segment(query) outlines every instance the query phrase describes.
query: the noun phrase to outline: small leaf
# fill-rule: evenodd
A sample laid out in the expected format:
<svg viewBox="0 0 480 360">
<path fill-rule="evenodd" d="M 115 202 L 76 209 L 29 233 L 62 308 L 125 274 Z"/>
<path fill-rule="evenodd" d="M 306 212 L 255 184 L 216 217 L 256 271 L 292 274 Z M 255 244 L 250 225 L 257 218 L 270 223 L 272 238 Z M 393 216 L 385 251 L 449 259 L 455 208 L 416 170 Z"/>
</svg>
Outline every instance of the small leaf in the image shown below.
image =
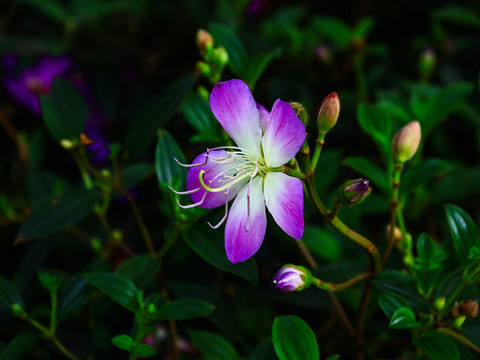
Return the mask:
<svg viewBox="0 0 480 360">
<path fill-rule="evenodd" d="M 112 344 L 119 348 L 123 350 L 130 351 L 133 349 L 136 344 L 135 342 L 130 336 L 122 334 L 115 337 L 111 339 Z"/>
<path fill-rule="evenodd" d="M 433 360 L 460 360 L 458 350 L 454 342 L 447 336 L 435 330 L 427 330 L 418 337 L 413 336 L 412 339 L 414 345 L 418 347 L 425 354 Z"/>
<path fill-rule="evenodd" d="M 382 310 L 389 319 L 391 318 L 397 309 L 402 308 L 409 308 L 410 306 L 407 300 L 402 296 L 395 293 L 389 292 L 379 294 L 379 305 Z"/>
<path fill-rule="evenodd" d="M 219 45 L 224 46 L 227 51 L 229 58 L 228 65 L 234 74 L 238 76 L 243 74 L 244 68 L 248 60 L 248 54 L 246 49 L 242 42 L 232 30 L 225 26 L 220 24 L 210 24 L 209 26 L 210 32 L 214 39 L 217 46 Z"/>
<path fill-rule="evenodd" d="M 344 48 L 348 46 L 352 38 L 352 32 L 344 22 L 336 18 L 332 17 L 316 17 L 313 22 L 314 29 L 323 37 L 324 37 L 331 41 L 332 43 L 337 44 Z"/>
<path fill-rule="evenodd" d="M 475 247 L 480 248 L 480 237 L 478 228 L 470 216 L 463 210 L 460 207 L 452 205 L 446 205 L 445 207 L 447 218 L 451 233 L 453 243 L 458 259 L 459 257 L 460 262 L 466 265 L 470 262 L 469 256 L 470 248 Z"/>
<path fill-rule="evenodd" d="M 96 273 L 89 273 L 84 275 L 84 278 L 90 283 L 113 300 L 131 311 L 136 312 L 139 310 L 139 305 L 137 299 L 137 290 L 134 284 L 128 279 L 116 274 L 105 272 L 100 272 Z"/>
<path fill-rule="evenodd" d="M 142 181 L 154 174 L 154 168 L 152 164 L 144 162 L 138 162 L 124 168 L 122 173 L 123 179 L 123 184 L 124 188 L 129 189 L 133 187 Z"/>
<path fill-rule="evenodd" d="M 40 338 L 40 334 L 34 333 L 24 333 L 17 336 L 1 351 L 0 360 L 16 360 L 21 358 L 30 351 L 36 343 Z"/>
<path fill-rule="evenodd" d="M 185 96 L 186 96 L 194 84 L 196 79 L 192 73 L 188 73 L 171 84 L 161 93 L 152 100 L 142 109 L 131 123 L 127 135 L 125 142 L 125 157 L 134 158 L 142 152 L 153 141 L 158 130 L 164 126 L 176 112 Z"/>
<path fill-rule="evenodd" d="M 183 320 L 198 317 L 205 316 L 209 314 L 214 310 L 214 306 L 206 302 L 194 299 L 179 299 L 167 303 L 158 311 L 156 315 L 159 319 L 172 320 Z"/>
<path fill-rule="evenodd" d="M 47 289 L 49 293 L 56 293 L 61 283 L 62 279 L 59 277 L 45 273 L 39 273 L 38 276 L 40 283 Z"/>
<path fill-rule="evenodd" d="M 95 291 L 95 289 L 80 275 L 75 275 L 63 283 L 60 287 L 58 295 L 58 309 L 57 311 L 59 320 L 62 321 L 75 314 L 82 306 L 86 304 Z"/>
<path fill-rule="evenodd" d="M 24 241 L 45 236 L 50 235 L 78 221 L 90 212 L 94 207 L 100 197 L 99 193 L 95 191 L 90 191 L 82 187 L 80 188 L 73 188 L 66 191 L 60 198 L 54 198 L 47 202 L 43 202 L 42 205 L 37 206 L 22 225 L 19 230 L 15 242 L 17 244 Z"/>
<path fill-rule="evenodd" d="M 390 321 L 389 327 L 396 329 L 403 329 L 410 328 L 414 327 L 418 325 L 416 321 L 415 315 L 411 309 L 407 307 L 402 307 L 397 309 L 393 315 Z"/>
<path fill-rule="evenodd" d="M 45 122 L 47 129 L 52 137 L 59 142 L 64 139 L 73 140 L 78 140 L 87 120 L 87 106 L 80 92 L 72 85 L 67 81 L 57 76 L 53 83 L 50 95 L 41 95 L 41 101 L 43 118 Z"/>
<path fill-rule="evenodd" d="M 261 341 L 256 347 L 253 351 L 248 359 L 249 360 L 268 360 L 275 359 L 275 354 L 273 346 L 273 344 L 270 338 Z"/>
<path fill-rule="evenodd" d="M 4 277 L 0 276 L 0 307 L 7 311 L 12 311 L 11 309 L 12 305 L 17 304 L 23 307 L 23 303 L 22 299 L 20 295 L 14 286 L 8 281 Z"/>
<path fill-rule="evenodd" d="M 212 112 L 208 103 L 199 95 L 192 92 L 186 97 L 181 106 L 182 111 L 188 122 L 207 140 L 215 141 L 218 126 L 218 122 Z"/>
<path fill-rule="evenodd" d="M 374 105 L 360 104 L 358 107 L 358 121 L 363 130 L 373 138 L 379 148 L 384 154 L 390 151 L 392 134 L 393 129 L 392 122 L 390 115 L 385 109 L 385 108 L 378 104 Z"/>
<path fill-rule="evenodd" d="M 310 327 L 300 318 L 295 316 L 281 316 L 275 318 L 272 329 L 272 340 L 275 351 L 280 360 L 290 360 L 294 359 L 311 360 L 319 360 L 319 354 L 318 345 L 314 334 Z"/>
<path fill-rule="evenodd" d="M 174 159 L 175 157 L 180 163 L 185 163 L 185 159 L 182 151 L 173 137 L 165 130 L 160 130 L 158 133 L 158 140 L 156 149 L 155 164 L 158 182 L 162 185 L 172 185 L 173 177 L 180 177 L 183 181 L 186 177 L 186 172 L 185 168 L 178 164 Z"/>
<path fill-rule="evenodd" d="M 449 171 L 453 170 L 453 165 L 449 162 L 444 160 L 438 159 L 429 159 L 412 168 L 409 168 L 406 172 L 405 170 L 404 176 L 401 182 L 401 188 L 400 192 L 404 197 L 414 190 L 418 187 L 423 186 L 430 181 L 436 177 Z"/>
<path fill-rule="evenodd" d="M 156 273 L 160 270 L 161 264 L 161 260 L 149 254 L 140 255 L 132 256 L 116 269 L 115 273 L 120 276 L 127 278 L 130 280 L 139 288 L 143 287 L 148 281 L 154 277 Z"/>
<path fill-rule="evenodd" d="M 266 53 L 264 54 L 256 54 L 250 57 L 246 65 L 243 73 L 243 77 L 245 81 L 249 87 L 252 92 L 254 88 L 258 79 L 276 55 L 275 53 Z"/>
<path fill-rule="evenodd" d="M 304 243 L 309 249 L 313 253 L 321 258 L 331 261 L 336 261 L 340 259 L 341 252 L 338 240 L 332 234 L 325 230 L 319 227 L 315 226 L 307 226 L 301 239 Z"/>
<path fill-rule="evenodd" d="M 390 191 L 390 187 L 388 183 L 388 179 L 383 170 L 367 158 L 358 156 L 360 157 L 350 157 L 343 160 L 341 164 L 348 166 L 362 174 L 366 178 L 371 181 L 386 195 L 388 195 Z"/>
<path fill-rule="evenodd" d="M 208 238 L 201 232 L 193 229 L 183 232 L 183 238 L 192 249 L 206 261 L 212 265 L 224 271 L 232 272 L 248 281 L 255 286 L 258 284 L 258 271 L 253 258 L 241 263 L 232 264 L 226 256 L 225 249 L 212 238 Z"/>
<path fill-rule="evenodd" d="M 239 360 L 238 354 L 233 346 L 226 340 L 222 337 L 215 334 L 203 331 L 188 331 L 191 340 L 194 345 L 202 354 L 204 359 L 213 360 Z"/>
<path fill-rule="evenodd" d="M 136 344 L 133 348 L 133 352 L 135 357 L 149 357 L 154 355 L 158 352 L 151 346 L 147 344 Z"/>
</svg>

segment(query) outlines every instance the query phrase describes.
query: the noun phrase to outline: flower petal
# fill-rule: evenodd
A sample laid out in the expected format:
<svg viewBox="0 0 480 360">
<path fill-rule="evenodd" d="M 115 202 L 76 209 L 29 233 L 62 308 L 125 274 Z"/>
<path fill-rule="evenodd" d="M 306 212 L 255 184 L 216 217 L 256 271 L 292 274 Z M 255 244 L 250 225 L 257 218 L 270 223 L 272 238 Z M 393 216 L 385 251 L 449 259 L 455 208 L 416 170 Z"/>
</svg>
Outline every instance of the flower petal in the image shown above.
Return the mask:
<svg viewBox="0 0 480 360">
<path fill-rule="evenodd" d="M 284 164 L 294 157 L 304 142 L 306 134 L 304 125 L 297 116 L 291 105 L 278 99 L 274 104 L 268 120 L 268 126 L 262 140 L 264 155 L 267 165 L 271 167 L 277 167 Z"/>
<path fill-rule="evenodd" d="M 266 205 L 269 211 L 278 225 L 289 235 L 294 238 L 300 240 L 303 234 L 304 229 L 303 208 L 304 203 L 303 192 L 303 186 L 301 180 L 279 172 L 270 172 L 265 176 L 264 187 L 264 193 Z"/>
<path fill-rule="evenodd" d="M 225 231 L 225 247 L 228 259 L 233 263 L 245 261 L 255 254 L 263 241 L 266 230 L 266 220 L 265 203 L 262 190 L 262 177 L 257 177 L 250 183 L 250 218 L 248 222 L 248 212 L 247 197 L 249 186 L 247 183 L 239 192 L 231 207 L 227 221 Z M 248 223 L 248 231 L 246 230 Z"/>
<path fill-rule="evenodd" d="M 221 187 L 226 184 L 224 181 L 220 182 L 224 175 L 232 176 L 238 171 L 238 167 L 244 160 L 238 159 L 233 163 L 219 164 L 220 159 L 214 162 L 215 159 L 227 158 L 229 152 L 222 150 L 209 151 L 209 157 L 207 162 L 206 152 L 196 157 L 192 164 L 197 164 L 206 163 L 203 165 L 190 168 L 188 172 L 186 189 L 190 191 L 199 188 L 200 190 L 190 195 L 194 203 L 200 202 L 206 192 L 203 188 L 199 180 L 199 174 L 201 170 L 206 170 L 203 177 L 204 183 L 210 187 L 215 188 Z M 225 204 L 225 191 L 207 193 L 203 202 L 200 206 L 208 209 L 217 207 Z M 227 201 L 230 201 L 238 192 L 248 180 L 247 179 L 234 184 L 229 191 Z"/>
<path fill-rule="evenodd" d="M 260 157 L 261 153 L 260 146 L 262 131 L 260 121 L 260 114 L 254 99 L 248 87 L 243 81 L 234 79 L 224 82 L 217 83 L 211 93 L 210 98 L 210 104 L 212 112 L 225 130 L 238 146 L 249 151 L 255 157 Z"/>
<path fill-rule="evenodd" d="M 267 127 L 268 119 L 270 115 L 270 113 L 261 105 L 257 103 L 257 109 L 259 110 L 260 116 L 260 120 L 262 131 L 262 133 L 265 133 Z"/>
</svg>

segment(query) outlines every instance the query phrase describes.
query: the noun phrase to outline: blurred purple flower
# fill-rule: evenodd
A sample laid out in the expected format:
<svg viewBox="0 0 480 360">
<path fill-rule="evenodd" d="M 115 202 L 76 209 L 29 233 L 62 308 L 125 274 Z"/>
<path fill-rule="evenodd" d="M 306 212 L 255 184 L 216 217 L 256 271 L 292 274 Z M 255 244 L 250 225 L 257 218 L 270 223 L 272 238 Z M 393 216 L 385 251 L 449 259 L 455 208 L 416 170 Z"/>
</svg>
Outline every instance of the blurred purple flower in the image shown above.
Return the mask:
<svg viewBox="0 0 480 360">
<path fill-rule="evenodd" d="M 91 164 L 97 167 L 103 167 L 109 163 L 110 151 L 109 145 L 110 143 L 108 139 L 105 135 L 106 131 L 105 130 L 107 122 L 104 115 L 98 111 L 92 110 L 90 112 L 84 132 L 89 139 L 93 141 L 93 144 L 87 146 L 86 149 L 90 156 L 90 160 Z"/>
<path fill-rule="evenodd" d="M 4 85 L 12 97 L 35 114 L 40 115 L 40 102 L 39 95 L 45 94 L 49 93 L 55 77 L 65 75 L 71 66 L 71 60 L 65 56 L 57 57 L 43 56 L 31 67 L 26 69 L 17 77 L 9 77 L 4 81 Z M 16 58 L 7 56 L 4 60 L 4 66 L 9 70 L 16 63 Z"/>
<path fill-rule="evenodd" d="M 263 13 L 269 6 L 270 5 L 268 0 L 250 0 L 246 6 L 245 9 L 245 13 L 248 18 L 253 18 L 257 17 Z"/>
</svg>

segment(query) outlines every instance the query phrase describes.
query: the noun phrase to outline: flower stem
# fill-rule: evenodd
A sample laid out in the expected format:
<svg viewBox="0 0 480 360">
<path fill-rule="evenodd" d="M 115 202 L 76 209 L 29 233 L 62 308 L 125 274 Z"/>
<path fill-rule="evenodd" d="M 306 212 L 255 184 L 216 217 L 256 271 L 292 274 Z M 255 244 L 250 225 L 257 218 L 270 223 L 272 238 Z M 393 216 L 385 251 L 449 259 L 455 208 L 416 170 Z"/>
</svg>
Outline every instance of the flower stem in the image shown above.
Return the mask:
<svg viewBox="0 0 480 360">
<path fill-rule="evenodd" d="M 392 191 L 392 195 L 390 203 L 391 211 L 390 227 L 390 231 L 387 248 L 381 259 L 382 264 L 387 260 L 395 243 L 395 237 L 394 235 L 397 222 L 398 211 L 399 205 L 399 195 L 401 176 L 403 168 L 403 163 L 397 162 L 394 167 L 393 174 Z M 403 216 L 402 221 L 403 223 Z"/>
<path fill-rule="evenodd" d="M 314 172 L 318 163 L 320 155 L 324 145 L 325 141 L 324 142 L 324 137 L 316 139 L 316 144 L 313 155 L 312 154 L 311 165 L 311 171 Z"/>
</svg>

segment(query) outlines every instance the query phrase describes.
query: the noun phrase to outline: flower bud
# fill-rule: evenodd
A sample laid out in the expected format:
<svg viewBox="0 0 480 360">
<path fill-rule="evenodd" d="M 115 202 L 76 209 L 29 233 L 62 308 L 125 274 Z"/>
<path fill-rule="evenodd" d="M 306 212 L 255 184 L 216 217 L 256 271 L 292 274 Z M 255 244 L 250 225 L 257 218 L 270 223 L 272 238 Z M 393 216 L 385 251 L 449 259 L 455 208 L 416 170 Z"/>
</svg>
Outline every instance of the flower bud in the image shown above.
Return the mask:
<svg viewBox="0 0 480 360">
<path fill-rule="evenodd" d="M 399 130 L 395 136 L 392 144 L 393 148 L 393 153 L 396 160 L 402 164 L 412 158 L 415 154 L 417 150 L 420 143 L 421 137 L 421 129 L 420 125 L 418 121 L 413 121 L 408 124 Z"/>
<path fill-rule="evenodd" d="M 75 145 L 74 144 L 71 140 L 66 139 L 62 139 L 60 142 L 60 144 L 64 149 L 69 150 L 73 149 Z"/>
<path fill-rule="evenodd" d="M 214 42 L 212 37 L 209 32 L 208 32 L 204 29 L 200 29 L 197 31 L 196 38 L 196 44 L 201 54 L 203 55 L 213 48 Z"/>
<path fill-rule="evenodd" d="M 200 75 L 207 77 L 211 74 L 211 69 L 210 65 L 205 62 L 201 61 L 200 61 L 196 63 L 195 70 L 197 76 L 201 76 Z"/>
<path fill-rule="evenodd" d="M 292 291 L 300 291 L 310 286 L 311 282 L 311 274 L 309 270 L 301 266 L 297 266 L 289 264 L 280 269 L 275 275 L 271 283 L 272 287 L 279 290 L 283 292 Z"/>
<path fill-rule="evenodd" d="M 223 66 L 227 65 L 229 60 L 229 56 L 228 53 L 224 47 L 220 46 L 213 51 L 213 57 L 216 63 L 217 63 L 221 66 Z"/>
<path fill-rule="evenodd" d="M 402 232 L 400 228 L 396 226 L 394 230 L 393 237 L 393 239 L 394 243 L 398 243 L 402 240 L 403 236 Z M 387 239 L 390 239 L 391 233 L 391 224 L 388 224 L 386 227 L 386 235 Z"/>
<path fill-rule="evenodd" d="M 340 110 L 340 101 L 338 96 L 336 92 L 331 92 L 323 101 L 320 108 L 319 112 L 317 116 L 317 121 L 319 133 L 319 139 L 321 139 L 336 125 L 338 118 Z"/>
<path fill-rule="evenodd" d="M 466 319 L 466 317 L 467 316 L 463 315 L 458 317 L 453 321 L 453 326 L 458 329 L 462 326 Z"/>
<path fill-rule="evenodd" d="M 434 300 L 434 304 L 433 305 L 436 310 L 439 311 L 443 310 L 445 306 L 446 302 L 446 301 L 445 297 L 439 297 Z"/>
<path fill-rule="evenodd" d="M 22 306 L 16 303 L 14 303 L 13 305 L 12 303 L 11 309 L 14 315 L 19 317 L 22 318 L 26 318 L 27 316 L 26 312 L 25 311 Z"/>
<path fill-rule="evenodd" d="M 420 65 L 419 63 L 420 71 L 420 75 L 421 79 L 428 80 L 433 72 L 436 64 L 436 57 L 435 53 L 432 48 L 428 47 L 423 51 L 423 52 L 420 58 Z"/>
<path fill-rule="evenodd" d="M 299 103 L 295 102 L 291 102 L 290 104 L 295 112 L 297 116 L 302 122 L 305 126 L 307 126 L 309 118 L 307 113 L 303 105 Z"/>
<path fill-rule="evenodd" d="M 337 198 L 342 206 L 350 206 L 358 204 L 364 201 L 365 199 L 370 193 L 372 189 L 369 185 L 369 180 L 365 179 L 359 179 L 355 180 L 351 180 L 344 183 L 339 189 L 337 193 Z"/>
<path fill-rule="evenodd" d="M 318 45 L 315 49 L 315 54 L 318 59 L 324 64 L 330 66 L 328 65 L 332 65 L 332 56 L 331 51 L 327 47 L 322 45 Z"/>
<path fill-rule="evenodd" d="M 461 302 L 460 303 L 459 309 L 462 314 L 469 318 L 476 318 L 478 314 L 479 308 L 478 302 L 473 300 L 465 300 Z"/>
</svg>

